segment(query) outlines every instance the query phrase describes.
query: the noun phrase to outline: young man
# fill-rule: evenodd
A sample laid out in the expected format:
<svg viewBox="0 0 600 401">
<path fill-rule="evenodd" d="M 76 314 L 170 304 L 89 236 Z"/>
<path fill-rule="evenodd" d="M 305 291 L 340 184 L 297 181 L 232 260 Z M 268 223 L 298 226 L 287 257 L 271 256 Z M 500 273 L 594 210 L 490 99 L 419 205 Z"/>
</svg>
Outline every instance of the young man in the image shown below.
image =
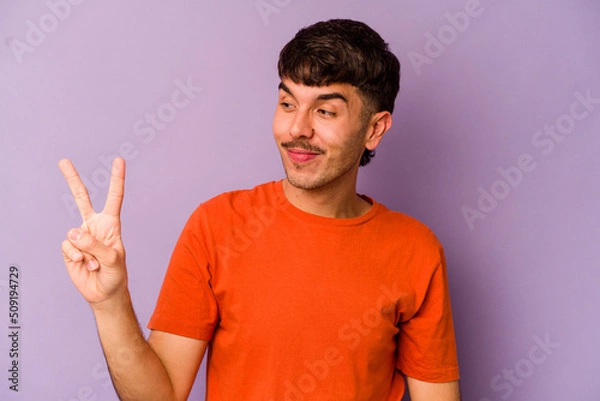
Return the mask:
<svg viewBox="0 0 600 401">
<path fill-rule="evenodd" d="M 152 331 L 147 342 L 143 337 L 134 314 L 128 289 L 119 215 L 123 195 L 125 168 L 123 159 L 115 159 L 106 206 L 101 214 L 94 213 L 82 182 L 68 159 L 59 163 L 85 221 L 80 228 L 70 230 L 61 248 L 71 279 L 94 311 L 102 344 L 115 387 L 123 400 L 186 400 L 208 346 L 207 400 L 365 400 L 400 401 L 407 381 L 412 401 L 460 401 L 456 352 L 443 251 L 435 236 L 422 224 L 355 192 L 359 166 L 368 163 L 385 132 L 391 127 L 394 102 L 399 86 L 399 62 L 379 35 L 363 23 L 347 20 L 330 20 L 304 28 L 281 51 L 278 67 L 281 80 L 273 129 L 287 178 L 248 190 L 225 193 L 200 205 L 188 220 L 174 251 L 150 326 Z"/>
</svg>

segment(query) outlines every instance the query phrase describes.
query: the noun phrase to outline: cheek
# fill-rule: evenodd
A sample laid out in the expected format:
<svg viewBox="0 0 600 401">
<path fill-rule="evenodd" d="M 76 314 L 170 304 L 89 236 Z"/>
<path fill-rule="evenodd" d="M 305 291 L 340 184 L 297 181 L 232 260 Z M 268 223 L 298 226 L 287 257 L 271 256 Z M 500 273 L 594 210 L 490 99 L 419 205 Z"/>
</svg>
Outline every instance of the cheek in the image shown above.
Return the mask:
<svg viewBox="0 0 600 401">
<path fill-rule="evenodd" d="M 273 119 L 272 128 L 274 136 L 280 136 L 285 135 L 286 131 L 287 131 L 286 127 L 288 126 L 286 117 L 282 112 L 278 111 L 276 111 Z"/>
<path fill-rule="evenodd" d="M 281 124 L 274 120 L 272 126 L 273 137 L 276 139 L 278 139 L 282 137 L 282 133 Z"/>
<path fill-rule="evenodd" d="M 350 129 L 344 126 L 329 127 L 325 126 L 318 130 L 318 135 L 322 142 L 327 144 L 329 147 L 334 148 L 338 151 L 348 151 L 349 148 L 357 146 L 357 144 L 361 142 L 361 138 L 359 138 L 355 135 L 349 135 Z"/>
<path fill-rule="evenodd" d="M 317 121 L 314 123 L 315 133 L 323 143 L 326 143 L 336 147 L 342 144 L 346 140 L 346 136 L 347 128 L 342 124 L 335 123 L 331 121 Z"/>
<path fill-rule="evenodd" d="M 354 159 L 362 154 L 365 148 L 365 144 L 364 137 L 361 133 L 356 133 L 349 137 L 345 137 L 340 139 L 336 146 L 336 152 L 339 153 L 339 156 L 345 159 Z"/>
</svg>

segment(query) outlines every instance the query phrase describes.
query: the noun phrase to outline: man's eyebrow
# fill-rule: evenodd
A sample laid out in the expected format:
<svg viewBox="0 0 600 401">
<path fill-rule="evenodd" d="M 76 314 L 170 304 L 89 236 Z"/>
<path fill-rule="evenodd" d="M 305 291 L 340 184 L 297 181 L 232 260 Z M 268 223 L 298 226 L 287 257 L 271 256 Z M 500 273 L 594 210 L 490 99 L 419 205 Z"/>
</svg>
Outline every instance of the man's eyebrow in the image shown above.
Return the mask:
<svg viewBox="0 0 600 401">
<path fill-rule="evenodd" d="M 323 100 L 340 99 L 346 103 L 348 103 L 346 97 L 339 92 L 331 92 L 333 93 L 328 93 L 322 94 L 317 97 L 318 100 Z"/>
<path fill-rule="evenodd" d="M 324 100 L 339 99 L 345 102 L 345 103 L 349 103 L 347 99 L 342 93 L 338 92 L 330 92 L 332 93 L 327 93 L 321 94 L 317 96 L 317 100 Z M 280 82 L 278 86 L 279 89 L 282 90 L 292 96 L 294 96 L 293 95 L 290 89 L 282 82 Z"/>
<path fill-rule="evenodd" d="M 279 89 L 282 90 L 287 93 L 291 95 L 293 95 L 292 94 L 289 88 L 282 82 L 280 82 L 278 86 Z"/>
</svg>

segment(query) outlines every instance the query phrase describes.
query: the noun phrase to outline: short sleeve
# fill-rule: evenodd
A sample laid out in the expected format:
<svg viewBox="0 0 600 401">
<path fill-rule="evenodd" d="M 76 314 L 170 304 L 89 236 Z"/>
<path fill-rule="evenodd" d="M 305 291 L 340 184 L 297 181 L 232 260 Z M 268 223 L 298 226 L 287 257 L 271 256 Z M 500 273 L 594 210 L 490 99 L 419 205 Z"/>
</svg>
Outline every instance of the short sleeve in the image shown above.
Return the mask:
<svg viewBox="0 0 600 401">
<path fill-rule="evenodd" d="M 175 246 L 157 302 L 154 312 L 148 324 L 148 328 L 206 341 L 211 339 L 218 320 L 218 307 L 211 286 L 211 278 L 207 254 L 203 214 L 201 205 L 192 215 L 186 224 Z"/>
<path fill-rule="evenodd" d="M 400 324 L 400 331 L 397 338 L 398 348 L 397 368 L 409 377 L 428 382 L 445 382 L 457 380 L 459 375 L 455 338 L 447 278 L 445 257 L 442 250 L 439 263 L 431 276 L 421 303 L 413 316 L 406 321 Z"/>
</svg>

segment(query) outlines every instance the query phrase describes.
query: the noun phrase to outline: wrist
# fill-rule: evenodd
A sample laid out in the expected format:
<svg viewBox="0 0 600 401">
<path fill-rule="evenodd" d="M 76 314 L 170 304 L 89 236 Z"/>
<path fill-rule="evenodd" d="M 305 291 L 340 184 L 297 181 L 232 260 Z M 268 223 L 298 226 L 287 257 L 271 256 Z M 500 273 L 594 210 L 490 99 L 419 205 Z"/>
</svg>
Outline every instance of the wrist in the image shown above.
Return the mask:
<svg viewBox="0 0 600 401">
<path fill-rule="evenodd" d="M 127 286 L 123 286 L 123 288 L 114 292 L 112 295 L 101 301 L 90 303 L 92 310 L 96 316 L 104 314 L 108 314 L 113 315 L 117 313 L 121 312 L 125 310 L 132 309 L 132 305 L 131 296 Z"/>
</svg>

